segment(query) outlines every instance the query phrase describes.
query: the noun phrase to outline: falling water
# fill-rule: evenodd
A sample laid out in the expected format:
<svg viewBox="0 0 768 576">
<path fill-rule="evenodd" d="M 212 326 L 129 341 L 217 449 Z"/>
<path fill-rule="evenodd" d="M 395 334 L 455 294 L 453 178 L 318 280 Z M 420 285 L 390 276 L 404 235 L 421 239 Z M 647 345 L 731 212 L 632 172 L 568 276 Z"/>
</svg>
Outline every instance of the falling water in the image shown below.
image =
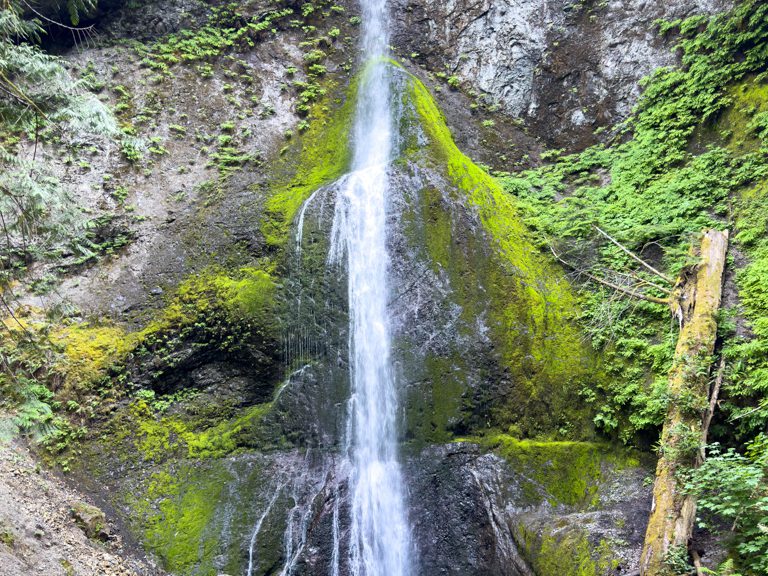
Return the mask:
<svg viewBox="0 0 768 576">
<path fill-rule="evenodd" d="M 340 183 L 332 235 L 331 259 L 338 259 L 346 253 L 350 323 L 350 371 L 352 390 L 349 407 L 348 442 L 352 464 L 350 483 L 350 532 L 349 551 L 350 573 L 356 576 L 405 576 L 410 573 L 409 532 L 405 511 L 401 473 L 398 461 L 396 420 L 397 398 L 391 363 L 390 327 L 387 312 L 388 290 L 387 274 L 389 261 L 386 243 L 386 219 L 389 165 L 392 159 L 393 140 L 392 91 L 389 66 L 386 61 L 388 50 L 386 0 L 362 0 L 363 22 L 363 55 L 365 66 L 358 95 L 354 131 L 352 170 Z"/>
</svg>

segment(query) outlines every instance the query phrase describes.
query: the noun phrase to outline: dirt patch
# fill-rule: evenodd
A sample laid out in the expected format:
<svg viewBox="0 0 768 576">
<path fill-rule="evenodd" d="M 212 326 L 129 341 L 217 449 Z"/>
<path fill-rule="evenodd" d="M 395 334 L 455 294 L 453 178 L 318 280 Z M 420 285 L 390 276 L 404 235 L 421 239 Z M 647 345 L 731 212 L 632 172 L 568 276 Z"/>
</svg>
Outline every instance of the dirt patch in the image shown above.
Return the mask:
<svg viewBox="0 0 768 576">
<path fill-rule="evenodd" d="M 103 531 L 109 534 L 106 542 L 91 541 L 78 525 L 72 513 L 73 507 L 86 506 L 93 509 L 86 496 L 67 486 L 63 480 L 42 468 L 26 448 L 17 443 L 0 445 L 0 573 L 6 576 L 28 576 L 34 574 L 44 574 L 48 576 L 157 576 L 166 574 L 147 559 L 134 557 L 127 553 L 118 529 L 108 516 Z"/>
</svg>

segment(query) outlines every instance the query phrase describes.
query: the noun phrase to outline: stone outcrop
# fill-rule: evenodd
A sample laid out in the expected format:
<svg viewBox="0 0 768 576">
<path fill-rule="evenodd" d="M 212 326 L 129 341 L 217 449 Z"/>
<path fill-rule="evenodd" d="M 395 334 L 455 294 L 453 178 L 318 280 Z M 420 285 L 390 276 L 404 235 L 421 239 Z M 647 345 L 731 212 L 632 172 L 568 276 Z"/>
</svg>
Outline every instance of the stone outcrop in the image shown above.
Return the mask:
<svg viewBox="0 0 768 576">
<path fill-rule="evenodd" d="M 455 0 L 448 2 L 433 0 L 396 0 L 394 11 L 397 23 L 393 41 L 404 57 L 410 57 L 430 70 L 457 77 L 467 89 L 477 91 L 485 101 L 498 104 L 504 112 L 531 122 L 532 132 L 557 148 L 589 143 L 594 129 L 625 119 L 640 93 L 639 80 L 658 67 L 675 64 L 677 60 L 668 40 L 659 37 L 653 22 L 659 19 L 673 20 L 699 13 L 714 13 L 726 9 L 733 3 L 729 0 L 675 0 L 667 3 L 642 0 L 569 1 L 539 0 Z"/>
</svg>

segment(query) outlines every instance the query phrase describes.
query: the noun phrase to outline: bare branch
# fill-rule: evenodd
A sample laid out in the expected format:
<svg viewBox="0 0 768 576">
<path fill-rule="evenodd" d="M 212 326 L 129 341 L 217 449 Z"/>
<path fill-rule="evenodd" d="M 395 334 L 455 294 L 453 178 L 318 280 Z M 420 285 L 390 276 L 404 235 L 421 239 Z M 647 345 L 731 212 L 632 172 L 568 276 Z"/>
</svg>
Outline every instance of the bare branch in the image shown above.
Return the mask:
<svg viewBox="0 0 768 576">
<path fill-rule="evenodd" d="M 33 7 L 25 0 L 22 1 L 28 9 L 42 20 L 61 28 L 75 32 L 79 32 L 88 30 L 92 29 L 95 25 L 91 25 L 86 27 L 77 27 L 69 26 L 61 22 L 49 18 L 42 14 Z"/>
<path fill-rule="evenodd" d="M 710 399 L 708 410 L 705 415 L 702 428 L 702 438 L 700 454 L 701 461 L 703 462 L 705 458 L 705 448 L 707 441 L 708 432 L 716 409 L 720 391 L 724 377 L 725 369 L 726 365 L 724 356 L 721 356 L 717 374 L 713 388 L 710 395 Z"/>
<path fill-rule="evenodd" d="M 671 285 L 676 284 L 673 280 L 656 269 L 636 255 L 629 250 L 607 233 L 597 226 L 594 226 L 597 231 L 632 258 L 656 275 L 664 280 Z"/>
<path fill-rule="evenodd" d="M 617 272 L 615 273 L 622 276 L 629 277 L 634 279 L 641 283 L 649 286 L 659 290 L 667 294 L 672 295 L 674 294 L 673 290 L 662 286 L 651 281 L 641 277 L 633 272 L 630 271 L 629 273 Z"/>
<path fill-rule="evenodd" d="M 669 305 L 669 300 L 667 299 L 654 297 L 640 292 L 637 292 L 594 275 L 588 272 L 579 270 L 579 269 L 563 259 L 557 254 L 552 246 L 549 247 L 555 258 L 563 264 L 572 269 L 578 271 L 578 273 L 583 274 L 592 280 L 611 288 L 615 290 L 636 298 L 659 304 Z"/>
</svg>

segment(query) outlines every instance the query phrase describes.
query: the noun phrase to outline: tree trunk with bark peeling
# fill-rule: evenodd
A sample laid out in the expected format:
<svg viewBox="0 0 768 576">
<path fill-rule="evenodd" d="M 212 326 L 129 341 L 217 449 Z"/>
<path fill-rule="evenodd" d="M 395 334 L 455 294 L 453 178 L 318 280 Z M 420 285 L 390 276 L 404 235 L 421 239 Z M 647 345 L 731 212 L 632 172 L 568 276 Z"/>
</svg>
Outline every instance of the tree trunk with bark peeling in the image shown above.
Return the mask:
<svg viewBox="0 0 768 576">
<path fill-rule="evenodd" d="M 675 360 L 669 376 L 669 392 L 671 399 L 662 433 L 660 454 L 653 491 L 653 503 L 641 558 L 641 576 L 661 576 L 667 574 L 666 560 L 670 551 L 679 548 L 687 549 L 695 520 L 696 502 L 691 496 L 684 494 L 676 476 L 678 468 L 694 466 L 699 463 L 699 449 L 704 436 L 704 425 L 710 405 L 709 390 L 710 372 L 715 344 L 717 327 L 716 316 L 720 307 L 723 275 L 728 244 L 728 231 L 709 230 L 704 232 L 698 252 L 699 264 L 686 269 L 676 284 L 675 295 L 670 302 L 674 316 L 678 319 L 681 328 L 675 354 Z"/>
</svg>

